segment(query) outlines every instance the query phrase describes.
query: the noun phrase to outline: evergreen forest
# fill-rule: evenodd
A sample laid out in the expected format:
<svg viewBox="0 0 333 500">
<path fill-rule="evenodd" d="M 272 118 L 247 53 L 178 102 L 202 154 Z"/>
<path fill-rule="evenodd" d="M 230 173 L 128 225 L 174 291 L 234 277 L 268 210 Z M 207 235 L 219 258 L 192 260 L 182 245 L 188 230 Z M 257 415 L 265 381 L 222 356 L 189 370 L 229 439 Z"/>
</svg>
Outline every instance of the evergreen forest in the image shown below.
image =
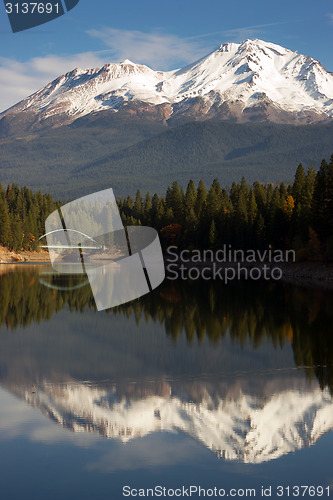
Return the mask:
<svg viewBox="0 0 333 500">
<path fill-rule="evenodd" d="M 293 182 L 288 185 L 256 182 L 249 186 L 244 177 L 237 185 L 234 181 L 230 189 L 223 188 L 216 178 L 208 188 L 201 179 L 196 187 L 191 179 L 185 190 L 174 181 L 163 196 L 148 193 L 144 195 L 138 190 L 135 198 L 129 197 L 118 199 L 118 204 L 124 225 L 144 225 L 153 227 L 158 230 L 163 248 L 175 243 L 179 248 L 196 249 L 217 249 L 226 243 L 237 249 L 265 249 L 271 244 L 274 250 L 294 249 L 298 260 L 313 260 L 328 261 L 333 260 L 333 154 L 329 161 L 323 160 L 317 172 L 312 165 L 306 169 L 300 163 L 296 171 Z M 51 194 L 43 194 L 39 191 L 35 192 L 26 187 L 21 188 L 14 184 L 5 189 L 0 185 L 0 245 L 15 251 L 27 250 L 36 251 L 39 246 L 38 240 L 45 232 L 44 224 L 48 215 L 61 205 L 59 201 L 53 201 Z"/>
<path fill-rule="evenodd" d="M 191 179 L 185 191 L 175 181 L 167 190 L 165 196 L 161 197 L 147 193 L 144 197 L 139 190 L 134 198 L 128 197 L 118 201 L 123 220 L 125 225 L 135 225 L 139 224 L 151 226 L 158 230 L 164 248 L 171 244 L 175 244 L 182 248 L 194 249 L 219 248 L 226 243 L 237 249 L 265 249 L 271 244 L 274 250 L 294 249 L 298 260 L 333 260 L 333 154 L 328 162 L 323 159 L 318 173 L 311 165 L 306 171 L 300 163 L 294 177 L 294 182 L 288 185 L 254 182 L 250 187 L 244 177 L 238 185 L 234 182 L 229 190 L 222 187 L 216 178 L 208 189 L 201 179 L 197 187 Z"/>
<path fill-rule="evenodd" d="M 0 183 L 0 245 L 6 247 L 11 250 L 18 251 L 26 250 L 31 251 L 36 251 L 39 247 L 39 237 L 44 234 L 45 221 L 48 215 L 54 211 L 60 204 L 54 202 L 51 195 L 47 194 L 42 194 L 41 191 L 34 193 L 26 187 L 21 188 L 17 185 L 13 184 L 4 189 Z"/>
</svg>

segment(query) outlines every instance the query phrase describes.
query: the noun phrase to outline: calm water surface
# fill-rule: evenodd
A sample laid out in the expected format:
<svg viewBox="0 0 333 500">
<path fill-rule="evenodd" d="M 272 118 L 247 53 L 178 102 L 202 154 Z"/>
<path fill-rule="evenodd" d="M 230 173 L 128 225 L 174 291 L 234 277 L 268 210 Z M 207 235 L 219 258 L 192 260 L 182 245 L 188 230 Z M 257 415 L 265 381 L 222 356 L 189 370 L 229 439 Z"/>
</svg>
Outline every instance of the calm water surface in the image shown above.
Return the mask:
<svg viewBox="0 0 333 500">
<path fill-rule="evenodd" d="M 216 282 L 166 282 L 151 294 L 129 304 L 104 312 L 96 312 L 90 289 L 82 278 L 54 276 L 49 266 L 0 267 L 0 457 L 1 499 L 122 499 L 124 486 L 137 489 L 159 486 L 171 489 L 195 487 L 224 489 L 227 497 L 239 490 L 236 499 L 246 495 L 245 489 L 254 489 L 257 498 L 263 498 L 261 488 L 272 487 L 271 498 L 279 498 L 279 485 L 284 487 L 282 499 L 298 492 L 293 486 L 322 486 L 324 490 L 299 491 L 303 498 L 333 497 L 333 439 L 333 292 L 279 284 L 237 283 L 226 286 Z"/>
</svg>

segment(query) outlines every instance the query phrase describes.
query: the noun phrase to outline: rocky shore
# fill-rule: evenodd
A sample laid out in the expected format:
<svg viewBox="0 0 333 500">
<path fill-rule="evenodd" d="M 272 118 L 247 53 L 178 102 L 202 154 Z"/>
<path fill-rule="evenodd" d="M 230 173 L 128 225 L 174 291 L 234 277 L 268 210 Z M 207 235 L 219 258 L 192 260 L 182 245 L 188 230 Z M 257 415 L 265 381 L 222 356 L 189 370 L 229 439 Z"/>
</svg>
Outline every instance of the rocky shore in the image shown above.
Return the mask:
<svg viewBox="0 0 333 500">
<path fill-rule="evenodd" d="M 11 251 L 4 247 L 0 247 L 0 264 L 13 264 L 18 263 L 29 262 L 34 263 L 41 262 L 45 263 L 50 262 L 49 253 L 45 251 L 32 252 L 28 251 L 17 252 Z"/>
</svg>

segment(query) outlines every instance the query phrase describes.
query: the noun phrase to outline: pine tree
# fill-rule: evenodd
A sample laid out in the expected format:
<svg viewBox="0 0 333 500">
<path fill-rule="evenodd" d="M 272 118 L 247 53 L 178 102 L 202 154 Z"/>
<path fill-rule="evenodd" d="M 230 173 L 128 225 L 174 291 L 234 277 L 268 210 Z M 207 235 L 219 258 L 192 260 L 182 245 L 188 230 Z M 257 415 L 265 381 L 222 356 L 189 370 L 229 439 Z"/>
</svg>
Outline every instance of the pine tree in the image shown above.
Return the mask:
<svg viewBox="0 0 333 500">
<path fill-rule="evenodd" d="M 239 194 L 239 190 L 240 192 L 239 186 L 235 183 L 237 182 L 233 182 L 230 191 L 230 199 L 233 206 L 234 207 L 236 207 L 238 202 Z"/>
<path fill-rule="evenodd" d="M 210 221 L 216 217 L 220 210 L 221 206 L 221 197 L 222 191 L 218 195 L 217 191 L 213 185 L 212 185 L 209 191 L 207 196 L 206 207 L 206 216 L 208 221 Z"/>
<path fill-rule="evenodd" d="M 260 213 L 263 214 L 266 207 L 267 197 L 267 195 L 266 190 L 264 186 L 258 182 L 253 183 L 253 189 L 255 196 L 257 206 Z"/>
<path fill-rule="evenodd" d="M 245 179 L 245 177 L 242 177 L 240 185 L 240 190 L 244 195 L 246 199 L 249 193 L 249 187 Z"/>
<path fill-rule="evenodd" d="M 219 182 L 218 179 L 215 178 L 212 184 L 212 187 L 215 191 L 218 197 L 221 198 L 222 194 L 222 190 Z"/>
<path fill-rule="evenodd" d="M 150 225 L 151 224 L 152 216 L 152 202 L 150 194 L 148 192 L 145 197 L 144 206 L 144 222 L 146 225 Z"/>
<path fill-rule="evenodd" d="M 323 160 L 320 168 L 317 174 L 313 193 L 312 204 L 312 221 L 314 230 L 318 233 L 320 239 L 323 241 L 331 235 L 333 234 L 333 163 L 327 164 L 326 160 Z"/>
<path fill-rule="evenodd" d="M 160 204 L 160 201 L 158 195 L 155 193 L 152 199 L 151 219 L 151 225 L 157 229 L 159 228 L 159 221 L 158 212 Z"/>
<path fill-rule="evenodd" d="M 133 209 L 133 216 L 138 219 L 142 216 L 143 210 L 143 200 L 142 195 L 140 189 L 137 190 L 137 191 Z"/>
<path fill-rule="evenodd" d="M 304 169 L 301 163 L 300 163 L 296 171 L 294 181 L 292 188 L 292 195 L 294 199 L 296 204 L 302 202 L 303 194 L 306 182 L 306 177 Z"/>
<path fill-rule="evenodd" d="M 248 218 L 248 210 L 245 193 L 241 190 L 240 190 L 236 206 L 236 209 L 237 221 L 242 222 L 247 222 Z"/>
<path fill-rule="evenodd" d="M 156 211 L 156 220 L 159 227 L 162 227 L 166 225 L 166 202 L 163 200 L 161 200 L 160 203 L 158 203 Z"/>
<path fill-rule="evenodd" d="M 197 196 L 194 209 L 197 217 L 200 218 L 201 214 L 206 202 L 207 195 L 207 191 L 204 183 L 203 180 L 200 180 L 198 185 L 197 192 Z"/>
<path fill-rule="evenodd" d="M 12 235 L 10 244 L 10 248 L 14 250 L 15 251 L 19 251 L 22 249 L 23 237 L 22 225 L 19 216 L 16 214 L 11 213 L 10 216 L 10 222 L 12 231 Z"/>
<path fill-rule="evenodd" d="M 188 215 L 192 209 L 193 211 L 194 209 L 197 197 L 197 194 L 194 183 L 192 180 L 190 180 L 187 187 L 185 196 L 184 201 L 185 218 Z"/>
<path fill-rule="evenodd" d="M 10 217 L 8 211 L 7 201 L 1 197 L 0 198 L 0 244 L 7 247 L 10 245 L 11 241 L 11 234 Z"/>
<path fill-rule="evenodd" d="M 134 201 L 130 195 L 128 195 L 126 201 L 126 207 L 130 210 L 132 210 L 134 207 Z"/>
<path fill-rule="evenodd" d="M 176 180 L 169 189 L 168 187 L 166 198 L 167 207 L 172 209 L 173 214 L 177 223 L 181 224 L 183 215 L 183 197 L 180 189 Z"/>
</svg>

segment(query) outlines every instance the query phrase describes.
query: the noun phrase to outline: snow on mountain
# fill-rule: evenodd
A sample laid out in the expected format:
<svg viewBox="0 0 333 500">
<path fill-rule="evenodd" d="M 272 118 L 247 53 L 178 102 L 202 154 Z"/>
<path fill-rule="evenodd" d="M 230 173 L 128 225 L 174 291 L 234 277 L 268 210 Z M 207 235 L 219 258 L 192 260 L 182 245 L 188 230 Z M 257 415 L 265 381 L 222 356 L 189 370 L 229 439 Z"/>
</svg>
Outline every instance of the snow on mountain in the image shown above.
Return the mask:
<svg viewBox="0 0 333 500">
<path fill-rule="evenodd" d="M 60 384 L 46 383 L 36 388 L 32 394 L 31 389 L 19 389 L 20 396 L 53 420 L 75 432 L 98 432 L 103 436 L 127 442 L 138 437 L 142 437 L 154 432 L 163 431 L 176 433 L 184 432 L 201 442 L 224 460 L 235 460 L 247 463 L 259 463 L 274 459 L 315 443 L 321 435 L 333 429 L 333 402 L 328 390 L 322 391 L 318 388 L 305 391 L 294 388 L 275 393 L 269 397 L 250 396 L 241 392 L 237 397 L 232 398 L 212 397 L 207 389 L 199 402 L 174 394 L 171 387 L 166 383 L 162 391 L 134 396 L 118 393 L 116 387 L 104 388 L 75 383 Z"/>
<path fill-rule="evenodd" d="M 82 70 L 78 68 L 58 78 L 39 91 L 12 108 L 11 111 L 17 110 L 22 111 L 31 110 L 43 114 L 45 118 L 49 117 L 60 112 L 75 116 L 83 116 L 92 112 L 107 109 L 117 109 L 122 102 L 134 99 L 150 102 L 152 94 L 156 93 L 155 89 L 159 82 L 160 73 L 156 72 L 145 66 L 133 64 L 130 60 L 126 60 L 119 64 L 107 64 L 99 69 Z M 159 101 L 155 99 L 155 104 Z"/>
<path fill-rule="evenodd" d="M 145 66 L 126 60 L 119 64 L 107 64 L 99 69 L 76 69 L 58 78 L 37 92 L 1 114 L 0 117 L 31 111 L 41 121 L 58 117 L 62 123 L 69 123 L 79 117 L 105 110 L 118 111 L 127 108 L 132 114 L 148 112 L 158 108 L 158 119 L 191 119 L 202 120 L 214 118 L 242 121 L 267 120 L 284 123 L 310 123 L 333 118 L 333 75 L 324 69 L 319 62 L 308 56 L 304 56 L 275 44 L 257 40 L 247 40 L 241 43 L 226 43 L 207 56 L 181 69 L 169 72 L 155 71 Z"/>
</svg>

